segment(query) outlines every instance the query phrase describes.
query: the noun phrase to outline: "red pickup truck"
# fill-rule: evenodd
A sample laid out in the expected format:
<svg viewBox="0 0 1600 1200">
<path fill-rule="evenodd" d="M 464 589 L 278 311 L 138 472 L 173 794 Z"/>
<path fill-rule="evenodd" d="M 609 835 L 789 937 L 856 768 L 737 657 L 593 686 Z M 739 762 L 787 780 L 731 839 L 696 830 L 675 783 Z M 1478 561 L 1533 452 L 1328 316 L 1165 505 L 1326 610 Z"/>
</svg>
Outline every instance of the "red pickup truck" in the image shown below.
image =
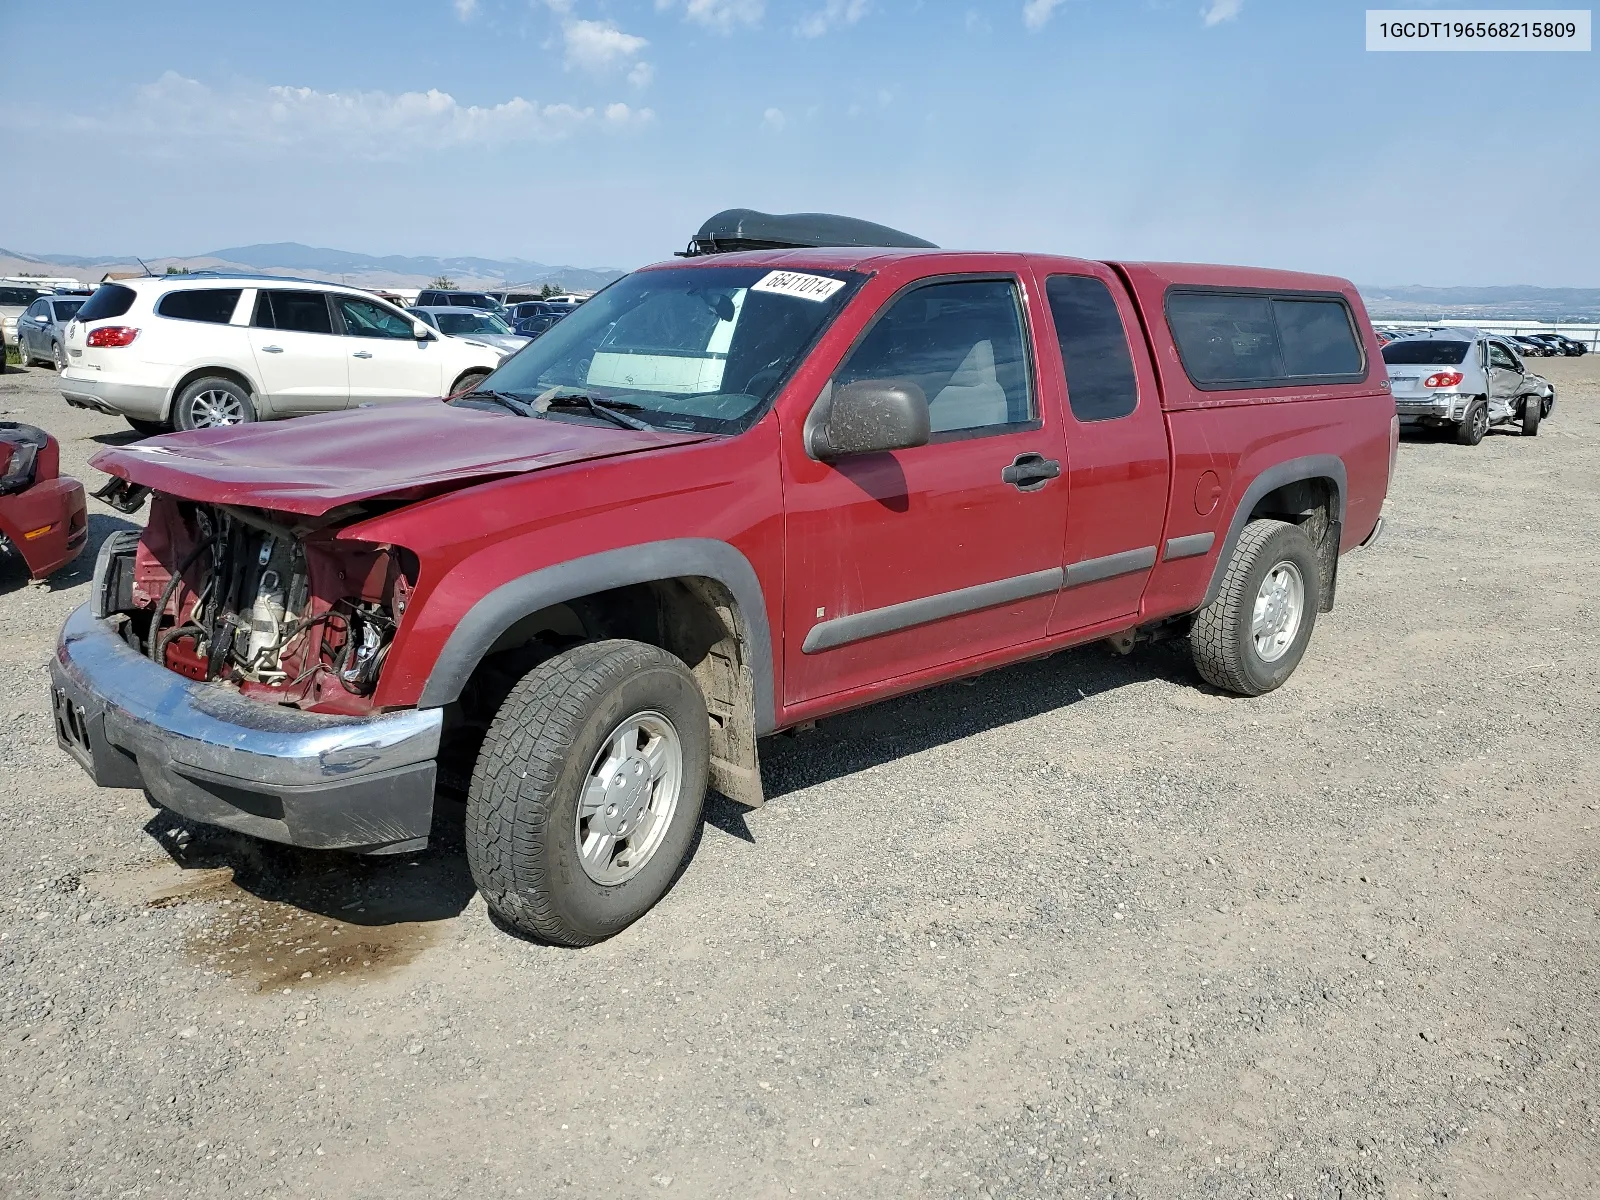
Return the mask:
<svg viewBox="0 0 1600 1200">
<path fill-rule="evenodd" d="M 1218 688 L 1253 696 L 1281 685 L 1302 658 L 1317 614 L 1332 607 L 1339 555 L 1377 536 L 1398 433 L 1379 347 L 1354 287 L 1342 279 L 1244 268 L 1099 262 L 1038 255 L 859 246 L 705 254 L 636 271 L 592 298 L 464 397 L 155 438 L 96 456 L 125 505 L 154 493 L 148 528 L 108 540 L 98 560 L 92 601 L 65 622 L 52 670 L 58 740 L 102 786 L 140 787 L 175 813 L 281 842 L 378 854 L 424 847 L 440 780 L 465 786 L 469 866 L 491 909 L 516 929 L 563 944 L 592 944 L 636 920 L 664 894 L 689 852 L 708 785 L 751 807 L 762 803 L 757 739 L 817 718 L 1080 643 L 1188 635 L 1200 676 Z"/>
</svg>

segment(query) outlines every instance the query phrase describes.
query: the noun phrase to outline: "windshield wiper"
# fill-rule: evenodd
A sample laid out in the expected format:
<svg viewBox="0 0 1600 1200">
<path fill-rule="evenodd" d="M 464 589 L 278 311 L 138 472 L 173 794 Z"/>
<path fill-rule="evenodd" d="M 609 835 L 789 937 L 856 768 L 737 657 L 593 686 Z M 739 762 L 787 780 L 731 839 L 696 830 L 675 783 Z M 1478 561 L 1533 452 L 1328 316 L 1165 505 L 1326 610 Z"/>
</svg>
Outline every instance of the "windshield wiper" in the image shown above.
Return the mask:
<svg viewBox="0 0 1600 1200">
<path fill-rule="evenodd" d="M 530 417 L 535 415 L 535 411 L 527 402 L 508 392 L 485 389 L 477 389 L 451 398 L 455 401 L 482 397 L 491 399 L 521 416 Z"/>
<path fill-rule="evenodd" d="M 583 408 L 622 427 L 648 432 L 655 432 L 653 425 L 618 410 L 625 408 L 642 411 L 642 406 L 624 401 L 601 403 L 587 393 L 543 398 L 541 403 L 544 410 L 555 408 Z"/>
</svg>

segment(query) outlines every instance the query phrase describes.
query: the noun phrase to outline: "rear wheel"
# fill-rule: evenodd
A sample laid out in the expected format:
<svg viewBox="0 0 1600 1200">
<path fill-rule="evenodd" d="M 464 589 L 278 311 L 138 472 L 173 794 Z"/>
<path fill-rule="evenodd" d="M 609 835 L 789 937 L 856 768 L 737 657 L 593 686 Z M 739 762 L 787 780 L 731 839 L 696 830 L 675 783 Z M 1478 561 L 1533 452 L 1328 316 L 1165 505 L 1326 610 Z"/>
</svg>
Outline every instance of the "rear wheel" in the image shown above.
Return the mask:
<svg viewBox="0 0 1600 1200">
<path fill-rule="evenodd" d="M 57 372 L 64 372 L 68 366 L 68 360 L 65 350 L 59 342 L 53 341 L 51 347 L 53 364 Z"/>
<path fill-rule="evenodd" d="M 180 430 L 213 428 L 254 421 L 257 417 L 248 392 L 232 380 L 220 377 L 206 377 L 195 381 L 183 389 L 173 407 L 173 424 Z"/>
<path fill-rule="evenodd" d="M 1489 420 L 1487 402 L 1480 398 L 1473 401 L 1456 429 L 1456 440 L 1459 445 L 1475 446 L 1481 443 L 1489 428 Z"/>
<path fill-rule="evenodd" d="M 1533 395 L 1528 395 L 1523 398 L 1523 408 L 1521 422 L 1521 430 L 1524 436 L 1536 436 L 1542 416 L 1542 401 L 1540 397 Z"/>
<path fill-rule="evenodd" d="M 491 723 L 473 771 L 466 813 L 467 854 L 472 877 L 494 914 L 521 933 L 558 944 L 583 947 L 612 936 L 645 914 L 671 887 L 696 841 L 709 768 L 709 719 L 700 687 L 686 666 L 674 656 L 640 641 L 610 640 L 576 646 L 538 665 L 516 684 Z"/>
<path fill-rule="evenodd" d="M 1276 689 L 1293 673 L 1309 642 L 1320 600 L 1321 577 L 1317 554 L 1308 536 L 1297 526 L 1273 520 L 1254 520 L 1247 524 L 1229 562 L 1216 598 L 1197 613 L 1189 636 L 1197 671 L 1212 685 L 1240 695 L 1255 696 Z"/>
</svg>

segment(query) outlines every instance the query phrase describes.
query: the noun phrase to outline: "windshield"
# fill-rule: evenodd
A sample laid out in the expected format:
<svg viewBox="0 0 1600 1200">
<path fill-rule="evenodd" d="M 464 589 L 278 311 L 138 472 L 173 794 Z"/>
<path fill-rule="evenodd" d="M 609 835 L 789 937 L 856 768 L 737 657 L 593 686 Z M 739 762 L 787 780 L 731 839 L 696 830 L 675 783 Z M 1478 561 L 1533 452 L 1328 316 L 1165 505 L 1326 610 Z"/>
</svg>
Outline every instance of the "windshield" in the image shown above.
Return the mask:
<svg viewBox="0 0 1600 1200">
<path fill-rule="evenodd" d="M 711 432 L 735 432 L 760 413 L 814 340 L 859 286 L 862 277 L 852 272 L 794 272 L 755 267 L 679 267 L 637 272 L 623 278 L 579 307 L 491 375 L 482 388 L 511 393 L 531 404 L 582 396 L 628 408 L 629 413 L 660 427 Z"/>
<path fill-rule="evenodd" d="M 1473 343 L 1457 339 L 1444 340 L 1406 339 L 1392 342 L 1383 347 L 1382 353 L 1385 363 L 1399 365 L 1421 365 L 1436 366 L 1457 365 L 1464 362 Z"/>
<path fill-rule="evenodd" d="M 508 334 L 513 331 L 495 314 L 473 311 L 432 314 L 439 330 L 448 335 L 495 334 Z"/>
</svg>

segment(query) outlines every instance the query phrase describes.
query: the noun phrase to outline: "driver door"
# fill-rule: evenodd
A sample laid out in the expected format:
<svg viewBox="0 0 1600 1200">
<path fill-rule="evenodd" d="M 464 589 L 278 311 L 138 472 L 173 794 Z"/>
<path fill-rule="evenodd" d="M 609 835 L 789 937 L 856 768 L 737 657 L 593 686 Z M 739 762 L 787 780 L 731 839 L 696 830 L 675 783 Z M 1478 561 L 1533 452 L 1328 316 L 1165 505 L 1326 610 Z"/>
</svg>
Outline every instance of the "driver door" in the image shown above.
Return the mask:
<svg viewBox="0 0 1600 1200">
<path fill-rule="evenodd" d="M 1492 415 L 1498 417 L 1511 407 L 1522 388 L 1524 372 L 1524 367 L 1514 353 L 1502 343 L 1490 340 L 1487 345 L 1488 361 L 1489 401 Z"/>
</svg>

